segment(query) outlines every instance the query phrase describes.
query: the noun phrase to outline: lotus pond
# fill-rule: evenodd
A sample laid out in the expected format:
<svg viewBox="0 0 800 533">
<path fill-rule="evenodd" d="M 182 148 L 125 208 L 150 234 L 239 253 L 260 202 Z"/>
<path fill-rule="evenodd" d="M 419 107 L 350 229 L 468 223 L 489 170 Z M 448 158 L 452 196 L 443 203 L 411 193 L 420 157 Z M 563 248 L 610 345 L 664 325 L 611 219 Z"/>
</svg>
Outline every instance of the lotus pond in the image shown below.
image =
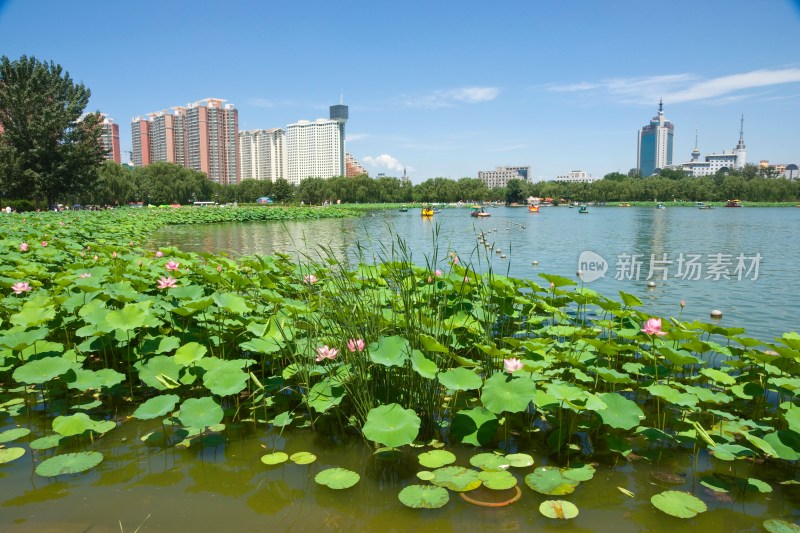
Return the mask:
<svg viewBox="0 0 800 533">
<path fill-rule="evenodd" d="M 788 332 L 770 343 L 747 336 L 745 329 L 644 315 L 639 297 L 623 292 L 611 299 L 562 276 L 542 274 L 535 281 L 476 271 L 456 250 L 435 250 L 420 264 L 412 263 L 404 241 L 386 242 L 382 257 L 345 265 L 323 250 L 316 259 L 298 260 L 285 255 L 230 257 L 147 246 L 150 234 L 167 224 L 223 221 L 230 218 L 355 216 L 346 209 L 241 208 L 167 211 L 130 210 L 5 216 L 2 220 L 0 271 L 0 481 L 4 531 L 199 531 L 327 528 L 337 530 L 524 530 L 559 526 L 574 531 L 702 529 L 709 531 L 796 531 L 799 509 L 800 410 L 797 399 L 800 335 Z"/>
</svg>

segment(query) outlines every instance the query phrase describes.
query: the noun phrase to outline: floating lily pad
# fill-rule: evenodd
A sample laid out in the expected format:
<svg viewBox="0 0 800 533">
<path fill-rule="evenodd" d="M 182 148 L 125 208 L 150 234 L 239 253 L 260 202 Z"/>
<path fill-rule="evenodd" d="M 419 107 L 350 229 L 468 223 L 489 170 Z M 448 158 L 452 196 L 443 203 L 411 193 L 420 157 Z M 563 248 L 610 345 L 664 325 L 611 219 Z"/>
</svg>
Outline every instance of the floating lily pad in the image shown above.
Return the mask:
<svg viewBox="0 0 800 533">
<path fill-rule="evenodd" d="M 571 519 L 576 517 L 579 513 L 578 508 L 570 502 L 562 500 L 546 500 L 540 504 L 539 509 L 540 513 L 549 518 L 558 519 Z"/>
<path fill-rule="evenodd" d="M 477 476 L 477 472 L 473 470 L 458 466 L 449 466 L 434 470 L 435 477 L 431 482 L 435 485 L 459 492 L 472 490 L 481 485 L 481 481 Z"/>
<path fill-rule="evenodd" d="M 289 458 L 288 454 L 281 452 L 276 452 L 268 454 L 261 457 L 261 461 L 265 464 L 270 466 L 286 462 Z"/>
<path fill-rule="evenodd" d="M 773 490 L 771 486 L 767 483 L 758 479 L 754 478 L 748 478 L 742 482 L 745 489 L 754 489 L 761 493 L 769 493 Z"/>
<path fill-rule="evenodd" d="M 418 479 L 425 481 L 429 481 L 435 478 L 435 474 L 433 472 L 429 471 L 421 471 L 416 474 L 416 475 Z"/>
<path fill-rule="evenodd" d="M 355 472 L 342 468 L 329 468 L 318 473 L 315 477 L 315 482 L 333 489 L 340 490 L 350 488 L 359 482 L 360 476 Z"/>
<path fill-rule="evenodd" d="M 434 450 L 422 453 L 418 456 L 419 464 L 427 468 L 439 468 L 454 463 L 456 460 L 456 456 L 451 452 L 444 450 Z"/>
<path fill-rule="evenodd" d="M 184 426 L 203 429 L 203 428 L 217 424 L 221 422 L 224 414 L 222 409 L 213 398 L 209 397 L 203 398 L 193 398 L 185 400 L 181 405 L 180 410 L 179 419 Z"/>
<path fill-rule="evenodd" d="M 470 458 L 470 463 L 471 465 L 486 471 L 495 471 L 506 470 L 510 466 L 504 456 L 493 453 L 487 453 L 480 453 L 475 455 Z"/>
<path fill-rule="evenodd" d="M 565 469 L 562 473 L 564 477 L 581 482 L 591 480 L 596 472 L 595 468 L 591 465 L 587 464 L 579 468 L 575 468 Z"/>
<path fill-rule="evenodd" d="M 481 388 L 482 383 L 481 378 L 472 370 L 462 367 L 457 367 L 438 374 L 438 378 L 441 384 L 448 389 L 459 391 L 473 390 Z"/>
<path fill-rule="evenodd" d="M 540 493 L 548 495 L 563 495 L 572 493 L 580 483 L 580 481 L 567 478 L 562 475 L 562 470 L 556 467 L 539 467 L 532 473 L 525 477 L 525 483 L 532 489 Z"/>
<path fill-rule="evenodd" d="M 708 476 L 702 478 L 700 482 L 701 485 L 715 492 L 724 493 L 728 493 L 732 489 L 731 485 L 718 478 L 714 476 Z"/>
<path fill-rule="evenodd" d="M 651 497 L 651 503 L 657 508 L 665 513 L 678 518 L 691 518 L 707 510 L 706 504 L 698 498 L 686 492 L 674 491 L 665 491 Z"/>
<path fill-rule="evenodd" d="M 52 477 L 65 474 L 72 474 L 82 472 L 90 469 L 102 462 L 104 456 L 99 452 L 93 451 L 85 452 L 69 453 L 55 456 L 45 460 L 36 467 L 35 472 L 39 475 L 46 477 Z"/>
<path fill-rule="evenodd" d="M 519 468 L 523 468 L 534 465 L 534 461 L 533 457 L 527 454 L 522 453 L 506 454 L 505 459 L 510 467 Z"/>
<path fill-rule="evenodd" d="M 30 429 L 26 428 L 18 427 L 20 428 L 15 428 L 1 432 L 0 433 L 0 443 L 5 443 L 13 441 L 26 436 L 32 433 Z"/>
<path fill-rule="evenodd" d="M 53 448 L 59 445 L 62 438 L 61 435 L 54 434 L 50 435 L 36 439 L 29 444 L 30 448 L 36 450 L 43 450 Z"/>
<path fill-rule="evenodd" d="M 794 523 L 779 519 L 771 519 L 763 522 L 763 526 L 769 533 L 795 533 L 800 532 L 800 526 Z"/>
<path fill-rule="evenodd" d="M 409 485 L 400 491 L 398 498 L 401 502 L 408 507 L 418 509 L 435 509 L 440 508 L 447 504 L 449 500 L 449 492 L 444 488 L 436 486 L 418 485 Z"/>
<path fill-rule="evenodd" d="M 8 463 L 19 458 L 23 456 L 26 452 L 24 448 L 16 447 L 12 447 L 10 448 L 0 448 L 0 464 Z"/>
<path fill-rule="evenodd" d="M 515 487 L 517 484 L 517 480 L 511 473 L 506 470 L 500 471 L 483 471 L 478 473 L 477 476 L 485 487 L 494 490 L 506 490 Z"/>
<path fill-rule="evenodd" d="M 309 452 L 298 452 L 293 454 L 288 458 L 294 463 L 299 465 L 310 464 L 317 460 L 317 456 Z"/>
</svg>

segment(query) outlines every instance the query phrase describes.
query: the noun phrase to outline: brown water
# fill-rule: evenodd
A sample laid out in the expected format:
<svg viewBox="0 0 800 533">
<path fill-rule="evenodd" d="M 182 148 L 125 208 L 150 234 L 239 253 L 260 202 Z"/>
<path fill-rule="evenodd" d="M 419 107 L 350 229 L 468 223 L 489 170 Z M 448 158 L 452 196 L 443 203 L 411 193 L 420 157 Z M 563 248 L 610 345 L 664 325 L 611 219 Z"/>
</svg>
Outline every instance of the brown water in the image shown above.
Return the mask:
<svg viewBox="0 0 800 533">
<path fill-rule="evenodd" d="M 103 463 L 88 472 L 46 479 L 34 473 L 35 464 L 52 452 L 35 452 L 0 468 L 0 532 L 133 532 L 141 525 L 141 532 L 292 531 L 436 531 L 465 533 L 475 531 L 560 531 L 669 532 L 694 530 L 708 532 L 762 531 L 761 523 L 768 518 L 800 519 L 798 486 L 770 482 L 774 492 L 763 495 L 752 490 L 719 495 L 698 484 L 700 477 L 714 473 L 769 480 L 769 468 L 742 461 L 728 463 L 700 457 L 697 475 L 686 451 L 668 452 L 632 461 L 619 460 L 616 464 L 598 465 L 594 479 L 581 483 L 571 496 L 544 496 L 525 486 L 524 476 L 551 461 L 534 450 L 519 450 L 534 455 L 534 466 L 512 470 L 519 480 L 522 498 L 508 507 L 488 508 L 471 505 L 451 491 L 449 504 L 439 510 L 416 510 L 403 507 L 396 495 L 408 484 L 419 483 L 416 455 L 430 448 L 408 448 L 399 460 L 380 460 L 360 440 L 344 446 L 306 430 L 290 430 L 282 434 L 261 429 L 229 430 L 225 439 L 213 438 L 187 449 L 140 443 L 141 436 L 161 428 L 159 423 L 129 419 L 90 446 L 106 455 Z M 668 516 L 653 507 L 649 497 L 664 490 L 690 491 L 707 503 L 709 511 L 686 521 Z M 328 467 L 344 467 L 358 472 L 362 478 L 354 488 L 337 491 L 315 484 L 314 475 Z M 579 507 L 579 517 L 564 523 L 543 517 L 537 509 L 545 499 L 567 499 Z M 259 457 L 274 450 L 287 452 L 310 451 L 318 456 L 316 463 L 264 466 Z M 473 497 L 498 500 L 513 497 L 513 489 L 494 496 L 484 489 L 469 494 Z M 457 447 L 458 465 L 469 467 L 469 457 L 482 450 Z M 780 470 L 777 479 L 791 479 L 792 473 Z M 634 492 L 633 498 L 622 493 L 618 487 Z"/>
</svg>

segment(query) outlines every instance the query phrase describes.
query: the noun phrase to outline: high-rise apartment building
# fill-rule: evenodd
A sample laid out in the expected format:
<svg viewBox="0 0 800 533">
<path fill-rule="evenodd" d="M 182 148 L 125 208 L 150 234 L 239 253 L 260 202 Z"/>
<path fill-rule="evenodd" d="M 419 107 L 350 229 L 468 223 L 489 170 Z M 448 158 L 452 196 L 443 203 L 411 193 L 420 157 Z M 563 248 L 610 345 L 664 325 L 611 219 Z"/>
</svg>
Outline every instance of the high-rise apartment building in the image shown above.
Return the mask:
<svg viewBox="0 0 800 533">
<path fill-rule="evenodd" d="M 287 176 L 287 181 L 292 184 L 298 184 L 304 179 L 311 177 L 328 178 L 345 175 L 345 124 L 348 118 L 348 107 L 340 104 L 330 107 L 330 119 L 318 119 L 312 122 L 304 120 L 288 125 L 286 131 L 286 148 L 288 157 Z"/>
<path fill-rule="evenodd" d="M 486 185 L 490 189 L 503 187 L 507 186 L 509 180 L 516 179 L 527 181 L 529 180 L 531 168 L 530 166 L 500 166 L 491 171 L 479 171 L 478 176 Z"/>
<path fill-rule="evenodd" d="M 231 104 L 224 104 L 225 100 L 212 98 L 206 99 L 145 116 L 132 119 L 132 158 L 135 166 L 143 166 L 156 162 L 171 162 L 205 173 L 211 181 L 225 185 L 238 183 L 240 174 L 238 147 L 238 110 Z"/>
<path fill-rule="evenodd" d="M 262 129 L 239 132 L 239 147 L 241 179 L 250 179 L 274 181 L 286 177 L 287 162 L 286 135 L 284 129 L 276 128 L 267 130 Z"/>
<path fill-rule="evenodd" d="M 119 125 L 115 123 L 111 118 L 101 113 L 101 121 L 100 126 L 102 130 L 100 139 L 103 147 L 106 151 L 105 159 L 119 164 L 121 161 L 119 131 Z"/>
<path fill-rule="evenodd" d="M 637 158 L 637 166 L 640 176 L 645 177 L 653 175 L 656 169 L 662 169 L 672 164 L 674 125 L 663 117 L 663 101 L 659 101 L 659 113 L 651 119 L 650 123 L 642 128 L 638 135 Z"/>
<path fill-rule="evenodd" d="M 345 177 L 355 177 L 363 175 L 368 175 L 367 171 L 354 156 L 348 153 L 345 153 Z"/>
</svg>

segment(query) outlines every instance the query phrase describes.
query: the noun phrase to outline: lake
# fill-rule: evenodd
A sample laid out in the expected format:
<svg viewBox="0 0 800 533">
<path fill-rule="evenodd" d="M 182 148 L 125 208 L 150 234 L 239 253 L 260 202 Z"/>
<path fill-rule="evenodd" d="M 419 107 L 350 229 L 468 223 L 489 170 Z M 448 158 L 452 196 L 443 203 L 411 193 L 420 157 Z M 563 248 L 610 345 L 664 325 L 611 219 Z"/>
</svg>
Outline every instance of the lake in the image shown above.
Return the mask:
<svg viewBox="0 0 800 533">
<path fill-rule="evenodd" d="M 793 238 L 800 227 L 800 208 L 720 208 L 705 210 L 687 207 L 648 208 L 590 207 L 588 214 L 580 214 L 578 208 L 543 207 L 539 213 L 530 213 L 524 208 L 489 208 L 490 218 L 472 218 L 467 208 L 444 208 L 432 218 L 421 218 L 419 208 L 407 211 L 375 211 L 360 219 L 334 219 L 283 223 L 263 222 L 164 227 L 153 239 L 153 246 L 175 245 L 187 251 L 224 252 L 233 255 L 269 254 L 279 251 L 318 257 L 322 246 L 341 258 L 353 259 L 357 243 L 378 260 L 387 254 L 387 249 L 398 237 L 406 242 L 416 264 L 434 263 L 444 270 L 451 250 L 481 273 L 491 268 L 495 273 L 534 279 L 545 285 L 538 273 L 558 274 L 582 282 L 577 276 L 584 251 L 584 285 L 608 297 L 617 298 L 620 290 L 636 295 L 645 303 L 644 310 L 655 315 L 710 322 L 710 311 L 722 310 L 720 325 L 746 327 L 748 335 L 765 341 L 798 328 L 795 311 L 797 288 L 800 284 L 800 247 Z M 432 259 L 434 232 L 438 232 L 439 256 Z M 602 278 L 593 279 L 604 262 L 607 269 Z M 481 233 L 492 248 L 477 244 Z M 680 301 L 684 299 L 686 306 L 681 313 Z"/>
</svg>

